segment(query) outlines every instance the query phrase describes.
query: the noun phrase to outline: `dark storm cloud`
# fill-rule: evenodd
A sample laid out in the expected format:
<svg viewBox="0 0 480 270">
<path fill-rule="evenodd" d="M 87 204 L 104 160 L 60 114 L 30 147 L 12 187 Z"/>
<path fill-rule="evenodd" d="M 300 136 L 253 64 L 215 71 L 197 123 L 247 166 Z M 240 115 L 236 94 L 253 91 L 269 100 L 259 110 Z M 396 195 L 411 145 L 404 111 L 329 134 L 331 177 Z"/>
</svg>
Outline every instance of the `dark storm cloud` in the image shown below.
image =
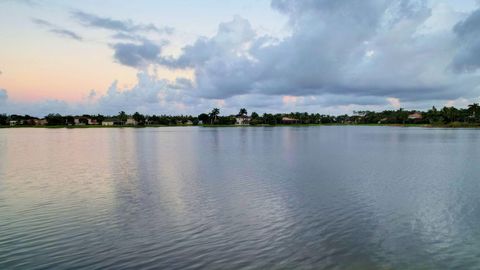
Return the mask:
<svg viewBox="0 0 480 270">
<path fill-rule="evenodd" d="M 429 25 L 433 12 L 424 0 L 368 0 L 364 1 L 346 0 L 331 1 L 327 0 L 273 0 L 270 6 L 289 17 L 290 35 L 281 40 L 266 36 L 258 36 L 247 20 L 237 17 L 232 21 L 220 24 L 217 34 L 209 38 L 201 38 L 192 44 L 184 47 L 181 55 L 176 58 L 160 58 L 159 63 L 174 68 L 189 67 L 195 69 L 196 87 L 201 97 L 222 99 L 249 94 L 307 96 L 339 96 L 354 97 L 342 99 L 346 104 L 365 103 L 372 99 L 372 104 L 378 104 L 378 98 L 395 97 L 405 101 L 454 99 L 475 94 L 471 91 L 479 84 L 479 77 L 455 75 L 449 67 L 455 54 L 457 41 L 450 28 L 433 31 Z M 476 14 L 472 14 L 466 21 L 456 26 L 455 31 L 460 38 L 475 40 L 463 52 L 466 56 L 457 55 L 455 60 L 466 58 L 469 68 L 480 63 L 478 31 Z"/>
<path fill-rule="evenodd" d="M 143 24 L 135 23 L 130 20 L 120 20 L 99 16 L 81 11 L 72 11 L 73 18 L 83 25 L 89 27 L 109 30 L 113 32 L 112 38 L 116 40 L 111 46 L 114 50 L 114 59 L 119 63 L 130 67 L 143 68 L 148 65 L 159 62 L 162 47 L 167 43 L 163 40 L 160 43 L 154 42 L 147 37 L 148 33 L 165 34 L 173 34 L 173 28 L 169 27 L 158 27 L 153 24 Z"/>
<path fill-rule="evenodd" d="M 82 41 L 83 40 L 81 36 L 70 30 L 62 28 L 45 20 L 36 18 L 32 18 L 32 22 L 36 24 L 37 25 L 44 27 L 48 29 L 48 31 L 61 37 L 73 39 L 78 41 Z"/>
<path fill-rule="evenodd" d="M 464 20 L 460 22 L 454 27 L 454 31 L 457 36 L 459 40 L 459 48 L 453 62 L 453 66 L 456 71 L 463 71 L 468 72 L 477 70 L 480 66 L 480 9 L 478 9 L 473 12 Z"/>
<path fill-rule="evenodd" d="M 114 58 L 120 63 L 127 66 L 140 68 L 157 61 L 161 52 L 161 46 L 153 43 L 147 40 L 145 40 L 139 44 L 135 43 L 118 43 L 111 45 L 114 50 Z"/>
</svg>

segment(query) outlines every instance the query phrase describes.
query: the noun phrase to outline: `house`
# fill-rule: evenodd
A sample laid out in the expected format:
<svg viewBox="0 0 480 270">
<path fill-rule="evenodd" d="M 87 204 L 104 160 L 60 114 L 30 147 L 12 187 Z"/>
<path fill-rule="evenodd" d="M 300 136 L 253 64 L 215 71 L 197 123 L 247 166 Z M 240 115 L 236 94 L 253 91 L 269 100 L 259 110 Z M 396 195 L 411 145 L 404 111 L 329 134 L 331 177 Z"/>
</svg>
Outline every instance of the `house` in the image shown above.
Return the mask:
<svg viewBox="0 0 480 270">
<path fill-rule="evenodd" d="M 387 118 L 383 118 L 379 120 L 378 123 L 379 124 L 385 123 L 388 122 L 389 119 Z"/>
<path fill-rule="evenodd" d="M 136 120 L 131 117 L 128 117 L 126 123 L 124 124 L 129 125 L 131 125 L 136 126 L 138 123 Z"/>
<path fill-rule="evenodd" d="M 88 125 L 98 125 L 98 123 L 96 119 L 87 118 L 87 121 Z"/>
<path fill-rule="evenodd" d="M 31 126 L 36 125 L 36 120 L 39 120 L 36 118 L 29 118 L 24 120 L 24 124 L 27 125 Z"/>
<path fill-rule="evenodd" d="M 235 124 L 238 125 L 249 125 L 251 120 L 251 117 L 250 117 L 246 115 L 237 115 L 236 117 L 235 115 L 235 120 L 236 120 Z"/>
<path fill-rule="evenodd" d="M 76 117 L 74 119 L 74 125 L 86 125 L 86 122 L 83 120 L 86 118 Z"/>
<path fill-rule="evenodd" d="M 11 120 L 10 122 L 9 120 L 9 125 L 12 126 L 16 126 L 18 122 L 15 120 Z"/>
<path fill-rule="evenodd" d="M 45 119 L 34 119 L 34 125 L 38 126 L 42 126 L 47 125 L 48 121 Z"/>
<path fill-rule="evenodd" d="M 423 118 L 421 113 L 416 112 L 414 113 L 409 115 L 408 118 L 410 120 L 421 120 Z"/>
<path fill-rule="evenodd" d="M 282 123 L 285 124 L 298 124 L 299 122 L 299 120 L 297 119 L 287 117 L 283 117 L 282 119 Z"/>
<path fill-rule="evenodd" d="M 123 122 L 121 120 L 114 118 L 109 118 L 102 121 L 102 126 L 108 126 L 123 125 Z"/>
</svg>

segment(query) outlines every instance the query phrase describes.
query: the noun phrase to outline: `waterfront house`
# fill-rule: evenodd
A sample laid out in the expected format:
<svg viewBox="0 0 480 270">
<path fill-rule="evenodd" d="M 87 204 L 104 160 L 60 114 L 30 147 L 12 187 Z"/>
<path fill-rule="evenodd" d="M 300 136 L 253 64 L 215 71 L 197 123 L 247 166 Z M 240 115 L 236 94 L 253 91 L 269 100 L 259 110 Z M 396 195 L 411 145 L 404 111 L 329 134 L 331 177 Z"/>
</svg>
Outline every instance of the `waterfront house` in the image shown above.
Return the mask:
<svg viewBox="0 0 480 270">
<path fill-rule="evenodd" d="M 31 117 L 33 118 L 28 118 L 24 120 L 24 124 L 27 125 L 31 126 L 36 125 L 36 120 L 38 120 L 38 118 Z"/>
<path fill-rule="evenodd" d="M 34 125 L 38 126 L 42 126 L 47 125 L 48 121 L 45 119 L 34 119 Z"/>
<path fill-rule="evenodd" d="M 74 125 L 86 125 L 85 118 L 79 117 L 74 117 Z"/>
<path fill-rule="evenodd" d="M 131 125 L 136 126 L 138 123 L 134 118 L 130 117 L 128 117 L 126 123 L 124 124 L 129 125 Z"/>
<path fill-rule="evenodd" d="M 423 117 L 421 113 L 416 112 L 414 113 L 409 115 L 408 118 L 410 120 L 421 120 Z"/>
<path fill-rule="evenodd" d="M 387 118 L 383 118 L 379 120 L 378 123 L 379 124 L 387 123 L 389 119 Z"/>
<path fill-rule="evenodd" d="M 98 123 L 96 119 L 87 118 L 87 124 L 90 125 L 98 125 Z"/>
<path fill-rule="evenodd" d="M 114 118 L 109 118 L 102 121 L 102 126 L 110 126 L 123 125 L 123 122 L 121 120 Z"/>
<path fill-rule="evenodd" d="M 282 123 L 285 124 L 298 124 L 300 121 L 298 119 L 286 117 L 283 117 L 282 119 Z"/>
<path fill-rule="evenodd" d="M 235 120 L 236 120 L 235 124 L 238 125 L 249 125 L 251 120 L 251 117 L 250 117 L 246 115 L 237 115 L 236 117 L 235 115 Z"/>
</svg>

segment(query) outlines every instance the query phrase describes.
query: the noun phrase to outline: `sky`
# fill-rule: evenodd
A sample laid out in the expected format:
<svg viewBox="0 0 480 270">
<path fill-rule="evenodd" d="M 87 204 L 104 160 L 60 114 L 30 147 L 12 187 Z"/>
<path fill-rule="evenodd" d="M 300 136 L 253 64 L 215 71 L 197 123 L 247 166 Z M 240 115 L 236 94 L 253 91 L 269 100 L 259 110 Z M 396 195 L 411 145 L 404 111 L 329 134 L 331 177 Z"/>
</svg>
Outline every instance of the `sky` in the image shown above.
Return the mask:
<svg viewBox="0 0 480 270">
<path fill-rule="evenodd" d="M 355 110 L 416 109 L 423 110 L 434 106 L 463 106 L 480 100 L 480 2 L 476 0 L 319 0 L 177 0 L 137 0 L 74 1 L 58 0 L 0 0 L 0 113 L 43 116 L 49 113 L 74 114 L 115 114 L 121 111 L 151 114 L 200 114 L 218 106 L 223 114 L 232 114 L 244 107 L 250 112 L 288 112 L 295 111 L 331 114 L 351 113 Z"/>
</svg>

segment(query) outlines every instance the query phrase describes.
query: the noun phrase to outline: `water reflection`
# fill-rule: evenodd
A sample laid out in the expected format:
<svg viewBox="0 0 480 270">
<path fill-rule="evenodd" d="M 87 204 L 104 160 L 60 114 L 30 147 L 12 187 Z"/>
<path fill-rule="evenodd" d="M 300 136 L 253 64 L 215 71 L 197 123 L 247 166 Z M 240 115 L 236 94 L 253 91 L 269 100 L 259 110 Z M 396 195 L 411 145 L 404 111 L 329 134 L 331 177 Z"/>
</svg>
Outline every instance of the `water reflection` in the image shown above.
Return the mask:
<svg viewBox="0 0 480 270">
<path fill-rule="evenodd" d="M 476 228 L 480 218 L 480 205 L 478 201 L 480 168 L 475 164 L 480 158 L 478 130 L 355 127 L 191 128 L 100 129 L 0 129 L 0 269 L 73 268 L 167 268 L 171 269 L 224 268 L 399 269 L 475 269 L 480 267 L 480 233 Z"/>
</svg>

